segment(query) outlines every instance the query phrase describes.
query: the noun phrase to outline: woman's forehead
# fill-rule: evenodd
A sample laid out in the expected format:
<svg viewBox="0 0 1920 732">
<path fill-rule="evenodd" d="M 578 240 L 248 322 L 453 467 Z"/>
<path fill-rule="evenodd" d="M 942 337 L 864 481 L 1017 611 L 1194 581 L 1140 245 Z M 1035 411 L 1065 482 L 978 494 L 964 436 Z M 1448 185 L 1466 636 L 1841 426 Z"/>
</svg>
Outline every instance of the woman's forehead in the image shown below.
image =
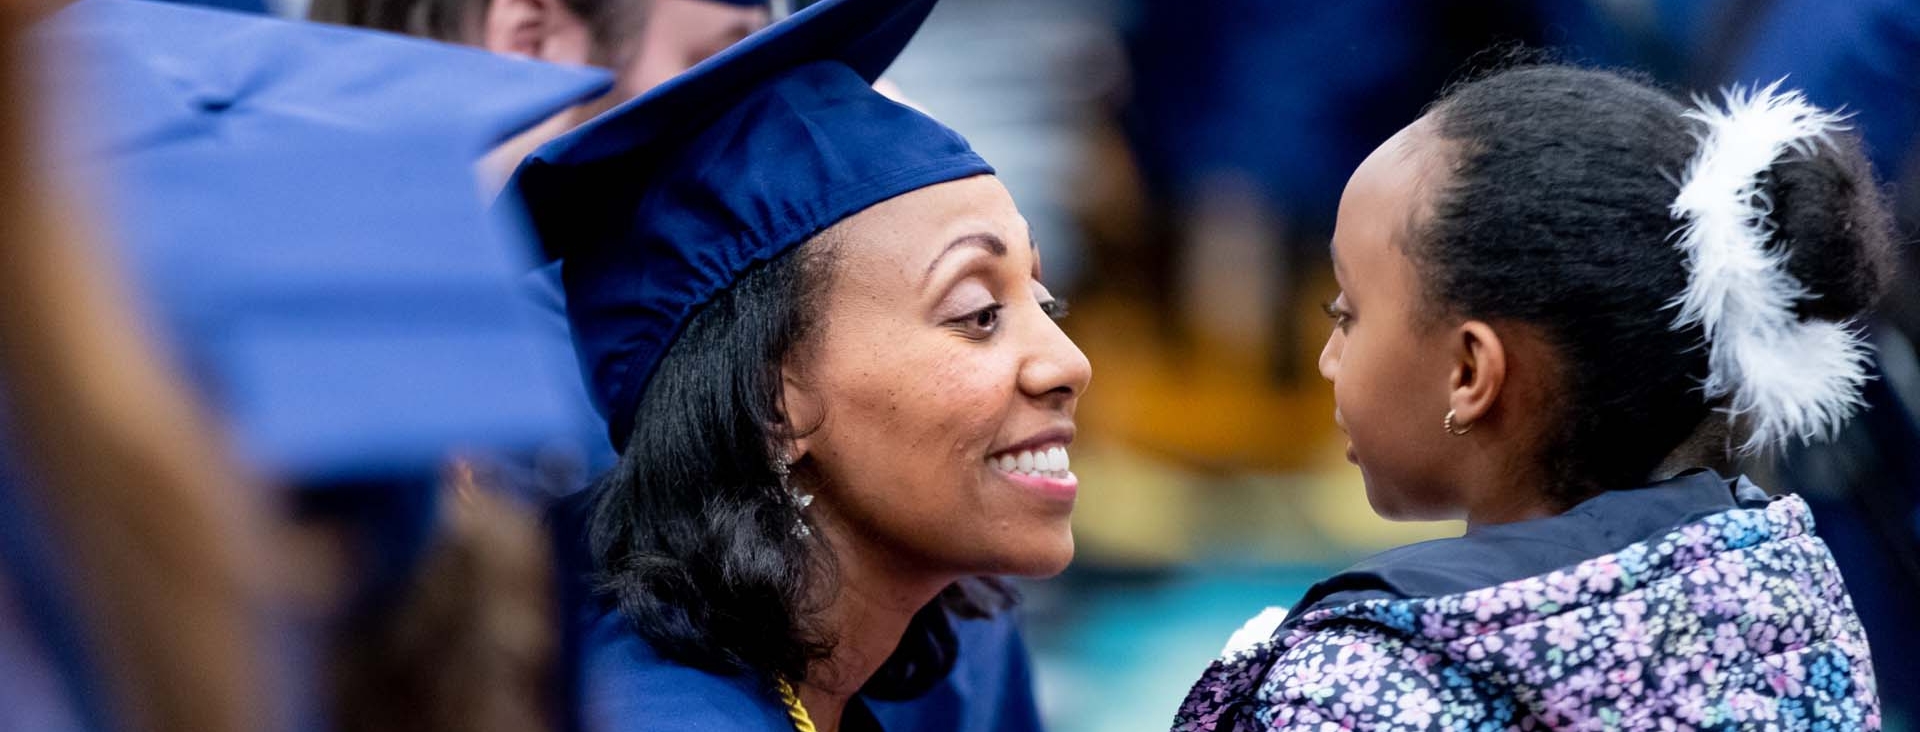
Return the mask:
<svg viewBox="0 0 1920 732">
<path fill-rule="evenodd" d="M 1021 216 L 1003 186 L 993 176 L 980 176 L 921 188 L 875 205 L 834 227 L 837 238 L 851 245 L 842 252 L 844 261 L 899 270 L 916 283 L 945 257 L 955 255 L 957 249 L 978 248 L 997 255 L 1028 257 L 1033 248 L 1027 220 Z"/>
</svg>

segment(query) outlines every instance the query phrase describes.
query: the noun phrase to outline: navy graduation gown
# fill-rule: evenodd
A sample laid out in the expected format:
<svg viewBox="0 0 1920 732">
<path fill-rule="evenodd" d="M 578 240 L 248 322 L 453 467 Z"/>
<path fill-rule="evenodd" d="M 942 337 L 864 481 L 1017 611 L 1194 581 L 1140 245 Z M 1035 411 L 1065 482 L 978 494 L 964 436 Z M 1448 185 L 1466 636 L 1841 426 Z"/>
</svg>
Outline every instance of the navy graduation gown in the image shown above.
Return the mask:
<svg viewBox="0 0 1920 732">
<path fill-rule="evenodd" d="M 749 677 L 718 675 L 662 658 L 609 603 L 591 596 L 585 581 L 591 561 L 582 538 L 586 506 L 592 491 L 583 491 L 559 502 L 551 516 L 556 547 L 563 563 L 562 587 L 569 620 L 565 635 L 570 726 L 589 732 L 648 732 L 697 729 L 730 732 L 790 732 L 794 729 L 780 700 Z M 885 700 L 859 695 L 841 720 L 844 732 L 1039 732 L 1041 728 L 1027 651 L 1014 618 L 1006 614 L 983 620 L 948 618 L 959 645 L 954 665 L 945 678 L 923 694 L 906 700 Z"/>
</svg>

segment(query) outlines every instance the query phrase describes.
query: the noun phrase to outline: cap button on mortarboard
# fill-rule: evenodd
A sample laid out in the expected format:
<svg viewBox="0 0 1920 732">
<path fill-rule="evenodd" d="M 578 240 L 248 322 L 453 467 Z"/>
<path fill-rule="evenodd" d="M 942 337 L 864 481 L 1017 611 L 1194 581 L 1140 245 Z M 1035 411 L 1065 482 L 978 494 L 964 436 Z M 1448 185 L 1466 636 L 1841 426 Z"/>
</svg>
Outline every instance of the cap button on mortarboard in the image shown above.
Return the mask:
<svg viewBox="0 0 1920 732">
<path fill-rule="evenodd" d="M 202 111 L 212 113 L 219 113 L 228 111 L 237 101 L 233 95 L 205 95 L 195 98 L 195 106 Z"/>
</svg>

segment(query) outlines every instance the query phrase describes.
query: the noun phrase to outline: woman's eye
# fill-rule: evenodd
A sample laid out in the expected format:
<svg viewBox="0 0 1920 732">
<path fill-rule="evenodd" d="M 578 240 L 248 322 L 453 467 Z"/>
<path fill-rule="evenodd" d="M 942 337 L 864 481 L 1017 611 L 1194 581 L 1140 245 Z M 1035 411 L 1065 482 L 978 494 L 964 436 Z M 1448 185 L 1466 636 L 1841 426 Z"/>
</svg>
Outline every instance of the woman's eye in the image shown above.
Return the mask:
<svg viewBox="0 0 1920 732">
<path fill-rule="evenodd" d="M 959 328 L 966 337 L 978 340 L 983 340 L 996 332 L 1000 319 L 1000 315 L 1003 305 L 996 303 L 950 322 Z"/>
<path fill-rule="evenodd" d="M 1059 320 L 1068 316 L 1069 312 L 1069 304 L 1067 300 L 1063 298 L 1054 298 L 1040 303 L 1043 313 L 1053 320 Z"/>
</svg>

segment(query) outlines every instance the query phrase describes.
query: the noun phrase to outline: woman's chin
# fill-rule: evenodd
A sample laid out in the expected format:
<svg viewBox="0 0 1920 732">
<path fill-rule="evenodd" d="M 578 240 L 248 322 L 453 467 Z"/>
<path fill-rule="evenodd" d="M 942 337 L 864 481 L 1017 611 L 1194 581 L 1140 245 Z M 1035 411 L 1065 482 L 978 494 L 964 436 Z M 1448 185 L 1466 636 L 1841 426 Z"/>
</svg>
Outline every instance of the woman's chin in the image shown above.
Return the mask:
<svg viewBox="0 0 1920 732">
<path fill-rule="evenodd" d="M 1070 527 L 1059 531 L 1057 535 L 1043 542 L 1023 547 L 1009 556 L 1003 569 L 995 573 L 1033 579 L 1045 579 L 1058 575 L 1070 565 L 1075 549 L 1073 538 Z"/>
</svg>

